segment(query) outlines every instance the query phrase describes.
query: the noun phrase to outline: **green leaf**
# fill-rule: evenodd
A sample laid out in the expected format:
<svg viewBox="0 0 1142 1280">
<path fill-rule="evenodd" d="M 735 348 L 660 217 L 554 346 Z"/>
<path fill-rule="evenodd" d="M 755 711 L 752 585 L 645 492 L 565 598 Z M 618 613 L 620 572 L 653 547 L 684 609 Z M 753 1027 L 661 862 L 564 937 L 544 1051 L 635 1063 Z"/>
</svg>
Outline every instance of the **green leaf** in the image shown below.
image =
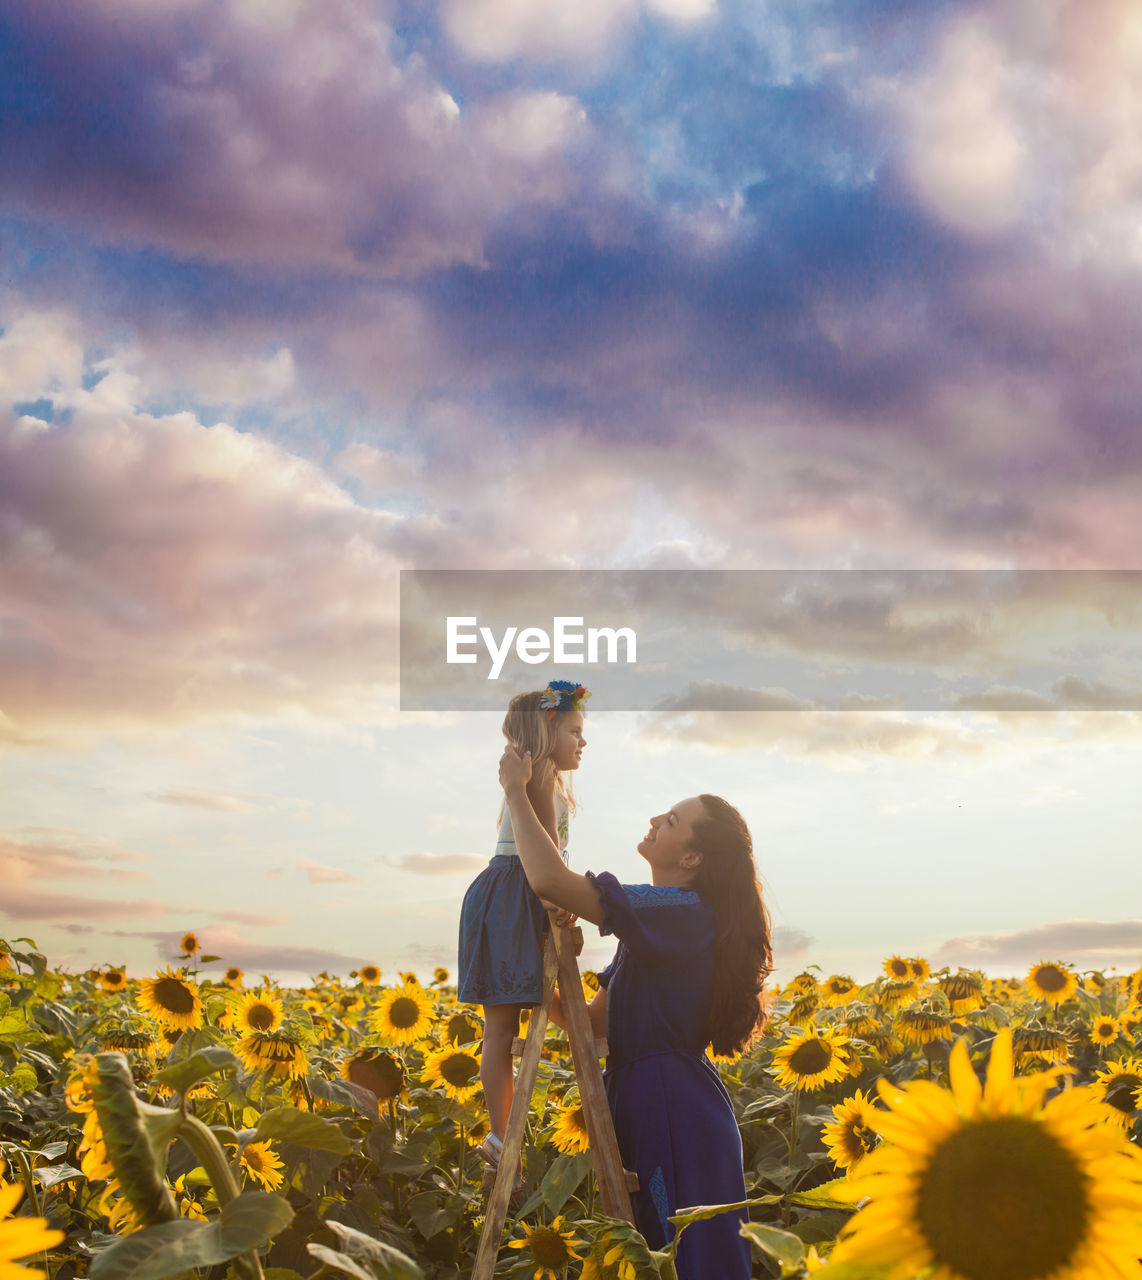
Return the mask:
<svg viewBox="0 0 1142 1280">
<path fill-rule="evenodd" d="M 352 1143 L 336 1124 L 322 1117 L 290 1107 L 279 1107 L 263 1113 L 258 1119 L 255 1132 L 257 1140 L 278 1139 L 315 1149 L 344 1155 L 352 1152 Z"/>
<path fill-rule="evenodd" d="M 842 1177 L 825 1183 L 806 1191 L 793 1193 L 789 1198 L 792 1204 L 815 1208 L 842 1209 L 850 1213 L 855 1212 L 856 1204 L 853 1200 L 839 1198 L 833 1193 L 839 1188 L 851 1185 L 847 1178 Z"/>
<path fill-rule="evenodd" d="M 219 1071 L 241 1068 L 241 1062 L 231 1051 L 222 1046 L 216 1045 L 199 1049 L 189 1056 L 168 1066 L 156 1073 L 154 1079 L 172 1088 L 176 1093 L 183 1094 L 196 1083 Z"/>
<path fill-rule="evenodd" d="M 292 1220 L 293 1212 L 288 1203 L 280 1197 L 264 1192 L 247 1192 L 224 1206 L 218 1218 L 210 1224 L 181 1219 L 145 1228 L 121 1240 L 98 1255 L 91 1264 L 91 1280 L 167 1280 L 194 1267 L 213 1266 L 250 1251 L 265 1243 Z"/>
<path fill-rule="evenodd" d="M 312 1073 L 307 1076 L 307 1082 L 314 1097 L 350 1108 L 372 1121 L 377 1121 L 378 1106 L 374 1094 L 367 1095 L 373 1099 L 371 1103 L 348 1086 L 347 1082 L 331 1080 L 317 1073 Z"/>
<path fill-rule="evenodd" d="M 199 963 L 204 964 L 213 963 L 219 961 L 222 957 L 215 955 L 204 954 L 199 957 Z"/>
<path fill-rule="evenodd" d="M 464 1211 L 465 1203 L 461 1196 L 448 1196 L 442 1201 L 440 1191 L 435 1189 L 412 1197 L 407 1204 L 408 1212 L 416 1226 L 426 1240 L 430 1239 L 457 1222 Z"/>
<path fill-rule="evenodd" d="M 669 1221 L 680 1228 L 695 1222 L 712 1218 L 725 1212 L 759 1207 L 773 1203 L 782 1197 L 767 1196 L 765 1197 L 720 1205 L 700 1206 L 683 1209 L 678 1213 L 669 1217 Z"/>
<path fill-rule="evenodd" d="M 377 1280 L 376 1273 L 360 1264 L 353 1259 L 326 1246 L 311 1242 L 306 1245 L 307 1250 L 315 1259 L 329 1267 L 360 1280 Z"/>
<path fill-rule="evenodd" d="M 33 1170 L 33 1177 L 45 1188 L 53 1187 L 67 1181 L 84 1178 L 82 1171 L 66 1164 L 50 1165 Z"/>
<path fill-rule="evenodd" d="M 423 1280 L 423 1271 L 413 1259 L 394 1247 L 345 1224 L 327 1219 L 325 1225 L 339 1237 L 346 1253 L 357 1258 L 363 1258 L 376 1268 L 387 1280 Z"/>
<path fill-rule="evenodd" d="M 22 1095 L 36 1089 L 38 1082 L 38 1078 L 34 1068 L 26 1062 L 19 1062 L 11 1074 L 4 1079 L 4 1084 L 12 1088 L 17 1095 Z"/>
<path fill-rule="evenodd" d="M 556 1158 L 543 1178 L 541 1189 L 543 1201 L 553 1213 L 558 1214 L 580 1185 L 591 1167 L 591 1157 L 587 1152 L 572 1154 L 562 1154 Z"/>
<path fill-rule="evenodd" d="M 805 1244 L 794 1234 L 755 1222 L 748 1222 L 741 1225 L 740 1232 L 763 1252 L 778 1262 L 783 1276 L 799 1270 L 807 1255 Z"/>
</svg>

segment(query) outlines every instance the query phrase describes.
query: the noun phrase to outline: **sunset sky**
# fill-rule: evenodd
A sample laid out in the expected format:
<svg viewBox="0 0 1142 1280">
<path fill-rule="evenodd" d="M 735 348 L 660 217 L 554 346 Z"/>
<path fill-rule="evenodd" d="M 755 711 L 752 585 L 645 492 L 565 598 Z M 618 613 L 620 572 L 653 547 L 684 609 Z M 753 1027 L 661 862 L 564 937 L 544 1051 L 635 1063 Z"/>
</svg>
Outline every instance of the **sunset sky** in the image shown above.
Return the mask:
<svg viewBox="0 0 1142 1280">
<path fill-rule="evenodd" d="M 385 973 L 454 964 L 458 903 L 495 844 L 501 711 L 400 711 L 400 569 L 681 570 L 1047 570 L 1040 595 L 1002 620 L 958 589 L 902 618 L 833 588 L 777 615 L 725 600 L 726 655 L 666 666 L 667 710 L 634 712 L 591 700 L 571 865 L 643 879 L 635 849 L 650 816 L 699 791 L 725 794 L 751 823 L 783 977 L 809 962 L 868 981 L 890 953 L 1020 975 L 1041 959 L 1129 971 L 1141 965 L 1142 594 L 1129 577 L 1075 611 L 1076 570 L 1142 570 L 1142 12 L 1134 0 L 989 0 L 988 4 L 765 0 L 12 0 L 0 20 L 0 938 L 32 937 L 54 965 L 124 964 L 137 976 L 173 959 L 188 928 L 227 963 L 292 982 L 372 961 Z M 865 663 L 912 680 L 931 656 L 971 671 L 979 695 L 956 704 L 861 701 Z M 793 680 L 792 659 L 841 675 L 847 710 L 824 710 Z M 778 676 L 751 682 L 747 657 L 766 649 Z M 613 947 L 588 929 L 587 960 L 601 962 Z M 665 616 L 688 619 L 684 594 Z"/>
</svg>

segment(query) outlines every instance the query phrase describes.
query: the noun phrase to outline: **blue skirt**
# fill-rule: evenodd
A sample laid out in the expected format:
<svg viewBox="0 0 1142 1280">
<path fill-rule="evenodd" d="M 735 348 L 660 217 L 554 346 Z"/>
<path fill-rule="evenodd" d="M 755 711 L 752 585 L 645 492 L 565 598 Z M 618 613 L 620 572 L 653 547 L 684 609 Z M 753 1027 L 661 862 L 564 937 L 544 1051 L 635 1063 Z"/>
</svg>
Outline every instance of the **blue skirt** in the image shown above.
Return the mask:
<svg viewBox="0 0 1142 1280">
<path fill-rule="evenodd" d="M 518 855 L 493 855 L 488 865 L 468 888 L 461 910 L 459 936 L 458 997 L 461 1002 L 488 1005 L 513 1004 L 532 1006 L 542 1003 L 543 937 L 547 912 L 529 884 Z"/>
</svg>

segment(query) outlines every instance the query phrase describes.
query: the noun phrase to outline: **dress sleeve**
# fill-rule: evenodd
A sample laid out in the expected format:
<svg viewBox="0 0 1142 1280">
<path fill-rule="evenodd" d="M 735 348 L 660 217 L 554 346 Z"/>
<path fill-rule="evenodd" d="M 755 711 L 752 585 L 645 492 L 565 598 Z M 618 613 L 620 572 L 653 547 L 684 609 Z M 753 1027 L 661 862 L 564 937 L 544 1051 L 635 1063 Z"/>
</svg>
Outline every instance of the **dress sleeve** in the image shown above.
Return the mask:
<svg viewBox="0 0 1142 1280">
<path fill-rule="evenodd" d="M 604 912 L 600 934 L 616 936 L 633 956 L 643 959 L 660 961 L 670 958 L 680 959 L 709 947 L 715 938 L 713 911 L 696 892 L 679 888 L 648 885 L 621 885 L 612 873 L 586 873 L 599 892 Z"/>
</svg>

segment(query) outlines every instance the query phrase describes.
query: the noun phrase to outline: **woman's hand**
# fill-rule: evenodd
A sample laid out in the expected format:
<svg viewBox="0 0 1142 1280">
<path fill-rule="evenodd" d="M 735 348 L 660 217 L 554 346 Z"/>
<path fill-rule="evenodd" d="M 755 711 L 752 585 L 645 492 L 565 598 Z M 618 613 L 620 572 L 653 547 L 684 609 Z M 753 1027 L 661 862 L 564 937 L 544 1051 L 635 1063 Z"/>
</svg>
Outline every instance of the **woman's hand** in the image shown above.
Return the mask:
<svg viewBox="0 0 1142 1280">
<path fill-rule="evenodd" d="M 509 743 L 504 750 L 499 767 L 499 781 L 507 795 L 517 788 L 526 788 L 532 773 L 531 753 L 521 756 L 513 744 Z"/>
</svg>

